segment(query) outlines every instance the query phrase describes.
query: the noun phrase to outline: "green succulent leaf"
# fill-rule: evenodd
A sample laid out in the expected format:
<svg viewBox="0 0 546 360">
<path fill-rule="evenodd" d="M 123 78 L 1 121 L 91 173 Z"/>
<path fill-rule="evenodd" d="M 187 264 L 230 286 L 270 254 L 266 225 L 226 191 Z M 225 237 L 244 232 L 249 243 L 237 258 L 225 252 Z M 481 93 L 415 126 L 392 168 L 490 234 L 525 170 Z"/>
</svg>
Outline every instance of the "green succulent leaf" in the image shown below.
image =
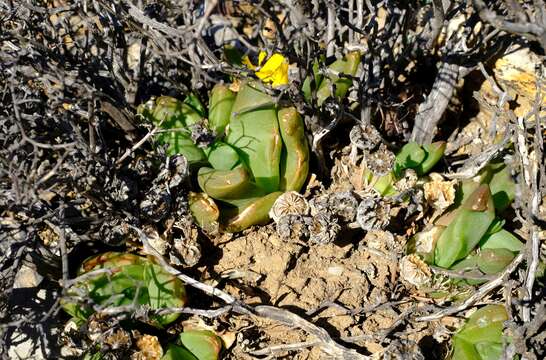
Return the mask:
<svg viewBox="0 0 546 360">
<path fill-rule="evenodd" d="M 466 340 L 474 344 L 482 342 L 493 342 L 502 343 L 502 338 L 503 322 L 509 319 L 508 318 L 505 307 L 501 305 L 488 305 L 481 308 L 471 315 L 467 322 L 456 335 L 458 337 Z"/>
<path fill-rule="evenodd" d="M 435 261 L 437 265 L 445 268 L 449 268 L 458 260 L 465 258 L 478 244 L 487 231 L 491 224 L 495 218 L 494 208 L 492 199 L 488 185 L 481 185 L 466 201 L 457 212 L 454 218 L 443 232 L 438 240 L 435 251 Z"/>
<path fill-rule="evenodd" d="M 509 250 L 513 252 L 519 252 L 523 250 L 525 245 L 517 238 L 513 234 L 506 230 L 502 229 L 501 230 L 492 234 L 487 235 L 482 239 L 481 244 L 481 249 L 505 249 Z"/>
<path fill-rule="evenodd" d="M 209 111 L 209 126 L 218 136 L 223 137 L 226 127 L 229 123 L 234 102 L 235 102 L 236 94 L 230 90 L 228 86 L 221 84 L 216 84 L 212 90 L 210 98 Z"/>
<path fill-rule="evenodd" d="M 419 176 L 423 176 L 429 172 L 438 162 L 442 157 L 445 151 L 446 147 L 446 141 L 440 141 L 427 145 L 423 145 L 423 148 L 426 154 L 425 159 L 415 168 L 416 172 Z"/>
<path fill-rule="evenodd" d="M 479 254 L 478 259 L 478 266 L 481 271 L 486 274 L 495 274 L 500 272 L 505 269 L 507 265 L 509 265 L 516 255 L 513 252 L 506 249 L 500 248 L 495 249 L 482 249 Z"/>
<path fill-rule="evenodd" d="M 153 309 L 158 309 L 168 307 L 182 307 L 186 302 L 186 296 L 184 286 L 178 278 L 166 272 L 160 267 L 146 258 L 126 253 L 107 252 L 90 258 L 83 262 L 79 275 L 98 269 L 110 269 L 112 274 L 99 274 L 74 285 L 74 288 L 68 289 L 68 294 L 75 293 L 79 290 L 87 292 L 90 299 L 96 304 L 101 305 L 118 306 L 135 304 L 148 306 Z M 74 317 L 85 319 L 94 312 L 93 308 L 87 305 L 68 300 L 63 302 L 63 308 Z M 178 318 L 179 314 L 152 315 L 152 325 L 162 327 L 172 322 Z"/>
<path fill-rule="evenodd" d="M 223 344 L 222 341 L 214 332 L 206 330 L 192 330 L 188 331 L 185 331 L 179 335 L 179 342 L 187 349 L 199 360 L 217 360 L 222 349 Z"/>
<path fill-rule="evenodd" d="M 411 168 L 417 168 L 425 159 L 427 155 L 424 149 L 420 145 L 415 142 L 410 142 L 403 146 L 399 153 L 396 156 L 393 170 L 394 174 L 397 178 L 401 177 L 403 170 Z"/>
<path fill-rule="evenodd" d="M 482 360 L 498 360 L 502 358 L 503 352 L 503 343 L 487 342 L 476 343 L 475 346 L 476 350 Z"/>
<path fill-rule="evenodd" d="M 169 344 L 166 352 L 161 358 L 161 360 L 200 360 L 188 350 L 184 347 L 173 344 Z"/>
<path fill-rule="evenodd" d="M 501 305 L 488 305 L 478 310 L 469 318 L 467 322 L 453 338 L 453 353 L 452 360 L 465 360 L 469 359 L 484 360 L 500 359 L 502 353 L 502 349 L 503 337 L 502 339 L 503 324 L 508 318 L 505 308 Z"/>
<path fill-rule="evenodd" d="M 278 123 L 276 106 L 272 97 L 267 94 L 261 85 L 254 83 L 245 83 L 237 95 L 233 108 L 226 142 L 239 150 L 239 154 L 254 178 L 255 183 L 267 192 L 272 192 L 279 190 L 280 174 L 280 158 L 282 146 Z"/>
<path fill-rule="evenodd" d="M 494 204 L 497 211 L 501 212 L 508 208 L 515 198 L 516 185 L 511 175 L 510 170 L 506 165 L 502 164 L 502 166 L 495 168 L 491 170 L 492 174 L 489 184 L 493 198 Z"/>
<path fill-rule="evenodd" d="M 259 198 L 250 200 L 246 203 L 236 208 L 226 210 L 224 214 L 226 218 L 223 222 L 226 231 L 231 232 L 238 232 L 251 226 L 266 223 L 269 219 L 269 212 L 275 201 L 283 192 L 274 192 Z"/>
<path fill-rule="evenodd" d="M 168 155 L 180 154 L 184 155 L 190 164 L 196 164 L 206 162 L 206 158 L 203 150 L 193 143 L 190 132 L 187 127 L 190 125 L 201 121 L 202 117 L 193 107 L 177 99 L 171 97 L 161 96 L 149 107 L 144 106 L 139 109 L 142 115 L 163 129 L 156 137 L 157 142 L 168 145 L 167 152 Z"/>
<path fill-rule="evenodd" d="M 227 144 L 220 141 L 216 141 L 207 149 L 205 151 L 208 161 L 213 168 L 219 170 L 231 170 L 240 165 L 241 165 L 241 160 L 237 151 L 232 146 Z"/>
<path fill-rule="evenodd" d="M 309 147 L 305 135 L 303 119 L 294 107 L 281 109 L 278 114 L 278 118 L 283 147 L 281 158 L 281 167 L 280 190 L 285 191 L 300 191 L 307 178 L 309 170 Z"/>
<path fill-rule="evenodd" d="M 314 79 L 310 76 L 306 77 L 302 86 L 302 90 L 304 97 L 306 101 L 311 102 L 313 93 L 313 91 L 319 88 L 323 79 L 323 77 L 320 71 L 319 60 L 315 60 L 312 66 L 312 70 Z"/>
<path fill-rule="evenodd" d="M 209 197 L 206 193 L 198 193 L 190 192 L 188 196 L 190 212 L 197 223 L 203 230 L 207 231 L 212 232 L 217 229 L 219 222 L 218 222 L 220 214 L 219 209 L 213 199 Z"/>
<path fill-rule="evenodd" d="M 383 197 L 395 195 L 398 192 L 394 186 L 395 178 L 393 171 L 387 174 L 379 177 L 376 181 L 374 177 L 375 182 L 374 185 L 374 189 Z"/>
<path fill-rule="evenodd" d="M 193 119 L 189 121 L 195 120 L 197 120 L 192 123 L 194 123 L 202 118 L 205 118 L 207 113 L 206 109 L 195 93 L 189 93 L 184 100 L 184 104 L 186 104 L 191 107 L 192 112 L 195 112 L 199 117 L 195 116 L 194 119 Z M 191 123 L 187 123 L 187 125 L 191 125 Z"/>
<path fill-rule="evenodd" d="M 239 200 L 259 197 L 267 194 L 264 190 L 256 185 L 252 180 L 247 170 L 243 167 L 239 167 L 232 170 L 218 170 L 206 167 L 202 167 L 198 172 L 198 182 L 201 189 L 214 199 L 220 200 L 237 206 L 240 204 Z"/>
<path fill-rule="evenodd" d="M 453 354 L 451 360 L 480 360 L 479 356 L 480 356 L 473 344 L 463 339 L 455 338 L 453 340 Z"/>
</svg>

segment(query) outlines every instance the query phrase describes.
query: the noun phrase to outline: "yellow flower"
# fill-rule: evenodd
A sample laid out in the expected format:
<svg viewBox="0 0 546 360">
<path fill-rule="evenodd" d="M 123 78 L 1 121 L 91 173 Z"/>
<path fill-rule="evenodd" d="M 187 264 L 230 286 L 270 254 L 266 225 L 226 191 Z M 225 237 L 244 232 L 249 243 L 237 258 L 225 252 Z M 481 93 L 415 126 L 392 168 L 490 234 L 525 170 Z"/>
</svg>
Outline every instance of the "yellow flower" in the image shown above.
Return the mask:
<svg viewBox="0 0 546 360">
<path fill-rule="evenodd" d="M 242 62 L 250 69 L 255 70 L 256 68 L 262 66 L 259 70 L 255 72 L 256 76 L 266 83 L 271 83 L 273 87 L 281 86 L 288 84 L 288 61 L 284 56 L 278 53 L 274 54 L 261 66 L 267 55 L 265 51 L 261 51 L 258 56 L 258 66 L 254 66 L 249 60 L 248 56 L 243 57 Z"/>
</svg>

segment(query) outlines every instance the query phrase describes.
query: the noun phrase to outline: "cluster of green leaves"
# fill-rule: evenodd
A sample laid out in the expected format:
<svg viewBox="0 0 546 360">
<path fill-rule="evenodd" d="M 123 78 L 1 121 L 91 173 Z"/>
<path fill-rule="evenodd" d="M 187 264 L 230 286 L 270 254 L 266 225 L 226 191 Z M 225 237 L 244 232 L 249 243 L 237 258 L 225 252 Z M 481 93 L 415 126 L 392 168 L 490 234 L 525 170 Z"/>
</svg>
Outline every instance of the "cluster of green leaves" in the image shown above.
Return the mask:
<svg viewBox="0 0 546 360">
<path fill-rule="evenodd" d="M 188 109 L 189 105 L 173 98 L 161 97 L 143 114 L 166 129 L 169 135 L 159 139 L 169 144 L 169 152 L 183 154 L 197 172 L 198 183 L 203 193 L 190 195 L 190 207 L 198 223 L 205 229 L 212 228 L 214 223 L 221 223 L 226 231 L 237 232 L 250 226 L 268 221 L 268 212 L 278 196 L 285 191 L 299 191 L 306 180 L 309 168 L 309 149 L 304 132 L 303 120 L 295 108 L 279 108 L 263 86 L 255 82 L 242 83 L 239 91 L 235 94 L 228 86 L 220 84 L 213 88 L 210 98 L 208 119 L 205 113 L 197 113 L 197 107 L 193 106 L 194 111 L 190 117 L 183 109 Z M 188 122 L 194 124 L 198 123 L 217 134 L 214 141 L 208 147 L 200 148 L 187 136 L 191 131 L 187 126 Z M 168 127 L 173 123 L 182 127 L 182 131 Z"/>
<path fill-rule="evenodd" d="M 280 107 L 262 83 L 250 80 L 239 82 L 239 91 L 234 93 L 227 85 L 218 84 L 211 90 L 208 112 L 194 96 L 190 96 L 183 101 L 168 97 L 161 97 L 140 107 L 140 113 L 163 129 L 157 140 L 168 145 L 168 154 L 183 154 L 197 173 L 197 179 L 202 192 L 190 195 L 190 208 L 198 224 L 206 230 L 214 229 L 218 223 L 227 232 L 238 232 L 250 226 L 267 222 L 269 210 L 279 195 L 287 191 L 299 191 L 305 183 L 309 169 L 309 149 L 301 116 L 294 107 Z M 349 78 L 341 76 L 340 72 L 353 77 L 360 61 L 360 54 L 351 53 L 330 66 L 335 75 L 323 76 L 317 72 L 314 83 L 308 80 L 304 86 L 310 93 L 311 89 L 317 93 L 320 103 L 330 96 L 343 97 L 353 81 Z M 215 140 L 208 146 L 201 148 L 191 140 L 192 127 L 197 125 L 209 129 L 215 136 Z"/>
<path fill-rule="evenodd" d="M 79 275 L 83 275 L 99 269 L 109 270 L 93 276 L 83 277 L 82 281 L 75 284 L 67 290 L 67 299 L 62 301 L 62 305 L 65 311 L 74 317 L 78 324 L 84 321 L 95 312 L 94 306 L 111 307 L 130 305 L 145 305 L 153 309 L 159 309 L 167 307 L 183 307 L 186 303 L 186 295 L 183 283 L 176 277 L 166 272 L 158 265 L 147 258 L 127 253 L 107 252 L 90 258 L 84 261 L 79 271 Z M 176 320 L 180 314 L 151 315 L 151 325 L 161 328 Z M 88 298 L 91 302 L 78 300 L 80 297 Z"/>
<path fill-rule="evenodd" d="M 343 58 L 338 59 L 327 68 L 329 73 L 325 76 L 320 72 L 320 64 L 325 59 L 319 59 L 313 63 L 313 76 L 308 76 L 305 80 L 302 87 L 302 91 L 306 100 L 311 103 L 314 94 L 316 97 L 317 103 L 320 107 L 329 97 L 343 98 L 352 84 L 351 77 L 356 75 L 361 56 L 359 52 L 350 52 Z"/>
<path fill-rule="evenodd" d="M 503 270 L 524 247 L 523 243 L 511 233 L 503 228 L 505 223 L 499 216 L 506 210 L 515 197 L 515 184 L 511 177 L 509 169 L 503 162 L 487 165 L 477 179 L 463 181 L 457 192 L 456 202 L 446 213 L 436 220 L 434 225 L 438 230 L 438 236 L 433 253 L 419 254 L 429 263 L 448 269 L 470 273 L 474 275 L 485 274 L 495 274 Z"/>
<path fill-rule="evenodd" d="M 471 315 L 466 323 L 453 337 L 453 349 L 452 360 L 497 360 L 502 358 L 503 350 L 503 324 L 508 318 L 505 308 L 501 305 L 488 305 L 481 308 Z"/>
</svg>

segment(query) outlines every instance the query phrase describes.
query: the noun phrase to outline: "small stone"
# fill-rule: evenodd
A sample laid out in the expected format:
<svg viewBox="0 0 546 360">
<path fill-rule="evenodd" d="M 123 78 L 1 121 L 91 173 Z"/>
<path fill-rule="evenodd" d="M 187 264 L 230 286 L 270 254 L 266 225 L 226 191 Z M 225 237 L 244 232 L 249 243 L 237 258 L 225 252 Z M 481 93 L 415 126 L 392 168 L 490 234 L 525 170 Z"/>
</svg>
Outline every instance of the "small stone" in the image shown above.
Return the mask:
<svg viewBox="0 0 546 360">
<path fill-rule="evenodd" d="M 44 277 L 37 273 L 37 271 L 31 267 L 27 266 L 28 265 L 23 264 L 20 268 L 16 275 L 13 286 L 14 289 L 23 288 L 34 288 L 38 286 L 41 282 Z"/>
</svg>

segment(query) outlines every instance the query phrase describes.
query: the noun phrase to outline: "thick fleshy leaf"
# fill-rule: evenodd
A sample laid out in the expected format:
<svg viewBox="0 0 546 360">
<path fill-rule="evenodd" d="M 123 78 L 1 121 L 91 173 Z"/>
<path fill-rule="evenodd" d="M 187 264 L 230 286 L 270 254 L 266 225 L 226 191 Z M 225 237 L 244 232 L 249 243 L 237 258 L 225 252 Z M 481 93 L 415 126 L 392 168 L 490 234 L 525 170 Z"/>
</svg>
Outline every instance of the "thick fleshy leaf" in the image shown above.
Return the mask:
<svg viewBox="0 0 546 360">
<path fill-rule="evenodd" d="M 446 141 L 440 141 L 427 145 L 423 145 L 423 148 L 426 154 L 425 158 L 415 169 L 418 175 L 422 176 L 428 173 L 438 162 L 442 157 L 445 151 L 446 147 Z"/>
<path fill-rule="evenodd" d="M 280 159 L 282 144 L 277 117 L 276 105 L 272 97 L 267 94 L 261 85 L 254 83 L 245 83 L 237 95 L 233 108 L 226 142 L 239 150 L 239 154 L 245 164 L 250 170 L 256 184 L 268 192 L 277 191 L 279 187 L 280 175 Z"/>
<path fill-rule="evenodd" d="M 317 91 L 317 102 L 320 107 L 326 99 L 332 96 L 332 91 L 335 87 L 335 92 L 334 94 L 336 98 L 343 98 L 346 94 L 348 90 L 352 85 L 352 79 L 349 77 L 330 75 L 323 79 Z M 361 57 L 359 52 L 349 52 L 344 58 L 336 60 L 334 63 L 329 66 L 329 69 L 336 73 L 344 74 L 350 76 L 355 76 L 359 66 Z"/>
<path fill-rule="evenodd" d="M 398 192 L 394 186 L 394 180 L 395 182 L 394 174 L 391 172 L 378 178 L 374 177 L 371 182 L 374 182 L 374 189 L 382 196 L 390 196 L 395 194 Z"/>
<path fill-rule="evenodd" d="M 217 141 L 204 151 L 210 164 L 214 169 L 221 170 L 231 170 L 241 164 L 241 161 L 236 149 L 234 149 L 231 145 L 218 141 Z"/>
<path fill-rule="evenodd" d="M 218 222 L 220 214 L 219 209 L 214 200 L 205 193 L 198 193 L 190 192 L 188 196 L 190 210 L 194 219 L 200 227 L 206 231 L 213 231 L 217 228 L 219 224 Z"/>
<path fill-rule="evenodd" d="M 476 350 L 479 355 L 481 360 L 497 360 L 502 359 L 503 351 L 503 343 L 487 342 L 482 342 L 480 343 L 476 343 L 475 346 Z"/>
<path fill-rule="evenodd" d="M 478 244 L 495 218 L 494 207 L 488 185 L 481 185 L 466 201 L 457 212 L 455 217 L 443 232 L 438 240 L 435 251 L 435 261 L 437 265 L 445 268 L 449 268 L 458 260 L 465 258 Z"/>
<path fill-rule="evenodd" d="M 166 352 L 161 358 L 161 360 L 199 360 L 196 356 L 192 354 L 189 350 L 181 346 L 180 346 L 173 344 L 169 344 Z"/>
<path fill-rule="evenodd" d="M 463 339 L 458 338 L 454 336 L 453 343 L 453 354 L 450 360 L 480 360 L 479 355 L 473 344 Z"/>
<path fill-rule="evenodd" d="M 495 249 L 482 249 L 479 254 L 478 259 L 478 264 L 479 268 L 483 273 L 488 274 L 495 274 L 505 269 L 507 265 L 509 265 L 516 255 L 513 252 L 506 249 L 500 248 Z"/>
<path fill-rule="evenodd" d="M 188 330 L 190 331 L 185 331 L 179 335 L 179 342 L 187 349 L 199 360 L 217 360 L 222 349 L 223 344 L 222 341 L 214 332 L 206 330 Z"/>
<path fill-rule="evenodd" d="M 213 87 L 210 95 L 209 114 L 209 128 L 215 131 L 218 137 L 224 137 L 225 128 L 229 123 L 234 102 L 235 102 L 236 94 L 230 90 L 228 86 L 222 84 L 218 84 Z"/>
<path fill-rule="evenodd" d="M 519 252 L 523 250 L 525 245 L 517 238 L 507 230 L 501 229 L 501 230 L 492 234 L 485 236 L 481 241 L 481 249 L 505 249 L 509 250 L 513 252 Z"/>
<path fill-rule="evenodd" d="M 239 232 L 251 226 L 265 223 L 269 221 L 269 212 L 275 201 L 283 192 L 274 192 L 254 200 L 248 204 L 239 207 L 225 212 L 227 218 L 225 221 L 225 230 L 229 232 Z"/>
<path fill-rule="evenodd" d="M 505 307 L 501 305 L 488 305 L 481 308 L 471 315 L 467 322 L 455 336 L 466 340 L 474 344 L 481 342 L 502 342 L 502 336 L 503 324 L 508 318 Z"/>
<path fill-rule="evenodd" d="M 315 81 L 312 81 L 312 77 L 309 75 L 306 77 L 302 86 L 302 90 L 304 97 L 306 101 L 311 102 L 313 93 L 315 91 L 319 88 L 323 79 L 323 75 L 319 72 L 319 61 L 315 60 L 312 65 L 313 79 Z"/>
<path fill-rule="evenodd" d="M 180 154 L 184 155 L 190 164 L 206 163 L 206 158 L 203 150 L 193 143 L 190 132 L 187 126 L 201 121 L 202 117 L 195 109 L 181 101 L 172 97 L 162 96 L 157 99 L 151 106 L 151 108 L 143 107 L 140 108 L 141 114 L 157 125 L 162 129 L 156 136 L 156 139 L 159 143 L 168 144 L 167 154 L 171 155 Z"/>
<path fill-rule="evenodd" d="M 415 142 L 410 142 L 403 146 L 399 153 L 396 155 L 395 160 L 393 171 L 396 177 L 401 177 L 403 170 L 410 168 L 417 168 L 425 159 L 427 155 L 425 151 L 420 145 Z"/>
<path fill-rule="evenodd" d="M 294 107 L 279 110 L 278 116 L 280 131 L 283 142 L 283 148 L 281 158 L 281 167 L 280 190 L 285 191 L 300 191 L 307 178 L 309 170 L 309 147 L 305 136 L 303 119 Z"/>
<path fill-rule="evenodd" d="M 515 198 L 516 185 L 511 175 L 510 170 L 507 166 L 503 164 L 502 166 L 492 170 L 492 175 L 489 184 L 493 198 L 494 204 L 497 211 L 501 212 L 508 208 Z"/>
<path fill-rule="evenodd" d="M 247 170 L 243 166 L 232 170 L 218 170 L 206 167 L 204 167 L 198 170 L 198 182 L 201 189 L 213 198 L 239 206 L 238 200 L 260 197 L 267 193 L 253 182 L 252 182 Z"/>
</svg>

